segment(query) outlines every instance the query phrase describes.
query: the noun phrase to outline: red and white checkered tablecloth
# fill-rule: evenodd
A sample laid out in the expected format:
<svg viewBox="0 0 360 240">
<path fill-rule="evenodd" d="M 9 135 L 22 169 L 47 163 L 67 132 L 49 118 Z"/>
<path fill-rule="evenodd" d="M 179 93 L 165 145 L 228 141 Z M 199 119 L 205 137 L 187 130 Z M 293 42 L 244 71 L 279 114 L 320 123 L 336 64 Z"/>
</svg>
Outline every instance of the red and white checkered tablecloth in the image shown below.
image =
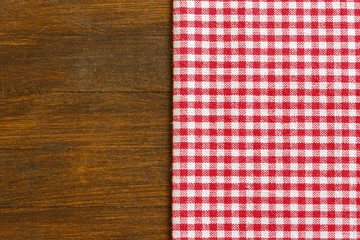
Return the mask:
<svg viewBox="0 0 360 240">
<path fill-rule="evenodd" d="M 257 0 L 174 0 L 174 67 L 173 120 L 173 174 L 172 227 L 173 239 L 266 239 L 270 240 L 297 239 L 360 239 L 360 0 L 295 0 L 291 1 Z"/>
</svg>

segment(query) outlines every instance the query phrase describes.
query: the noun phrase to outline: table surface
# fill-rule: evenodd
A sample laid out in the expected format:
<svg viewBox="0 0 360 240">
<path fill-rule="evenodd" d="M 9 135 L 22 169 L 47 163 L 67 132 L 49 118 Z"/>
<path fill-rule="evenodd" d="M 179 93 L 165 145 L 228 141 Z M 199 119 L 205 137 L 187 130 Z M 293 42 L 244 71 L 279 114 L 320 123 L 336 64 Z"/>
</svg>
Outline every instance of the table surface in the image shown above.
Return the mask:
<svg viewBox="0 0 360 240">
<path fill-rule="evenodd" d="M 172 29 L 171 0 L 33 0 L 21 1 L 5 0 L 0 2 L 0 222 L 0 239 L 170 239 L 171 181 L 171 54 Z"/>
</svg>

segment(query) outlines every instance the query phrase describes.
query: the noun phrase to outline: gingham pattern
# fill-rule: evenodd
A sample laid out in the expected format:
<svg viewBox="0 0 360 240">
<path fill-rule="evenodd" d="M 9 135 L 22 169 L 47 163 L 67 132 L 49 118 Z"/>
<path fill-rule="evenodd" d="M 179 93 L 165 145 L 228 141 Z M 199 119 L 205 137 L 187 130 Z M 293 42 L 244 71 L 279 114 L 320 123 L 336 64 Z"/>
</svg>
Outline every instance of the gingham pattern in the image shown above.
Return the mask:
<svg viewBox="0 0 360 240">
<path fill-rule="evenodd" d="M 174 0 L 174 44 L 173 167 L 173 204 L 172 223 L 173 239 L 360 239 L 360 124 L 360 1 L 331 0 L 321 1 L 287 1 L 253 0 L 239 1 L 217 0 Z"/>
</svg>

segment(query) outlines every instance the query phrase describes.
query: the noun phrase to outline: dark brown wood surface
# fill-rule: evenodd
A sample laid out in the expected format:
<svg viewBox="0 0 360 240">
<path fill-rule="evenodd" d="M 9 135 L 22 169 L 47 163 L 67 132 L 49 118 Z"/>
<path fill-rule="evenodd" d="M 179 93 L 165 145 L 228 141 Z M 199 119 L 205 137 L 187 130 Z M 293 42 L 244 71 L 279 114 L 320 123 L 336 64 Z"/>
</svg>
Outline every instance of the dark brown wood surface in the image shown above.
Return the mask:
<svg viewBox="0 0 360 240">
<path fill-rule="evenodd" d="M 171 4 L 172 0 L 1 0 L 0 4 L 0 239 L 170 239 L 171 165 Z"/>
</svg>

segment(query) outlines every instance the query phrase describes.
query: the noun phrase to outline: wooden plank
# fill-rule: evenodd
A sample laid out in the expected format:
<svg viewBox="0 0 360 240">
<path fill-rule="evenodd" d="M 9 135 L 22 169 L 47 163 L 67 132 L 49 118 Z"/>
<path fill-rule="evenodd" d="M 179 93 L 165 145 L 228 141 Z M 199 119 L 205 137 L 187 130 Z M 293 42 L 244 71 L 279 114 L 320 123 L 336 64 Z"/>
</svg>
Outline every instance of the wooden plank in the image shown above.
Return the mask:
<svg viewBox="0 0 360 240">
<path fill-rule="evenodd" d="M 0 239 L 167 239 L 170 235 L 170 178 L 171 144 L 170 111 L 171 105 L 170 94 L 158 93 L 63 93 L 61 94 L 37 94 L 11 97 L 1 100 L 0 124 L 1 128 L 0 145 L 0 223 L 2 227 L 0 231 Z"/>
<path fill-rule="evenodd" d="M 170 184 L 168 159 L 169 151 L 163 149 L 110 150 L 70 151 L 29 150 L 23 151 L 1 150 L 0 185 L 0 197 L 1 201 L 0 216 L 1 229 L 0 234 L 0 239 L 165 239 L 169 238 L 170 227 L 169 208 L 170 199 L 169 192 Z"/>
<path fill-rule="evenodd" d="M 170 137 L 171 93 L 95 93 L 81 92 L 72 94 L 64 93 L 35 94 L 22 96 L 15 96 L 0 100 L 0 124 L 1 128 L 0 149 L 51 149 L 55 147 L 66 149 L 114 149 L 125 148 L 130 149 L 140 144 L 155 148 L 169 146 Z"/>
<path fill-rule="evenodd" d="M 0 2 L 0 94 L 17 93 L 87 91 L 152 91 L 169 92 L 171 88 L 171 23 L 171 0 L 118 1 L 114 0 L 46 1 L 31 0 L 27 1 L 12 1 L 6 0 Z"/>
</svg>

